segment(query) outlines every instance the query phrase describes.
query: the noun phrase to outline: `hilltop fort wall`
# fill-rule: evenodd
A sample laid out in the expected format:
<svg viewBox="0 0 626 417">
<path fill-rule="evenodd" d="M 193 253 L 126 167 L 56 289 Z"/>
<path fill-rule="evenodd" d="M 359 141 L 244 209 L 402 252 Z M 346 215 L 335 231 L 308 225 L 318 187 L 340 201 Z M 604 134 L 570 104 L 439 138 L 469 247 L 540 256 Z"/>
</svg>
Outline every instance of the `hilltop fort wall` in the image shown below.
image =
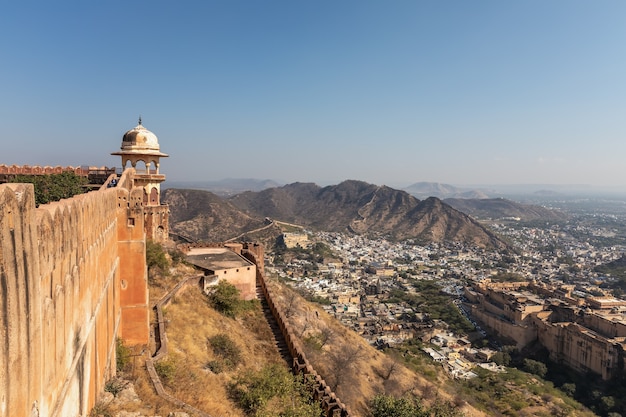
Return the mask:
<svg viewBox="0 0 626 417">
<path fill-rule="evenodd" d="M 117 185 L 35 208 L 34 190 L 31 184 L 0 184 L 0 415 L 31 416 L 85 416 L 91 410 L 107 379 L 115 374 L 115 347 L 118 336 L 130 344 L 144 344 L 149 340 L 147 277 L 145 258 L 145 233 L 143 229 L 142 190 L 133 187 L 134 169 L 127 169 Z"/>
<path fill-rule="evenodd" d="M 257 265 L 257 282 L 267 301 L 271 313 L 279 327 L 281 333 L 286 343 L 291 356 L 293 358 L 292 371 L 296 374 L 301 376 L 308 384 L 313 393 L 313 398 L 320 402 L 323 411 L 325 416 L 342 417 L 350 417 L 350 412 L 346 405 L 342 403 L 323 378 L 316 371 L 307 359 L 299 340 L 295 335 L 294 331 L 288 323 L 281 308 L 274 300 L 274 295 L 272 290 L 267 286 L 264 274 L 264 268 L 263 247 L 259 245 L 245 243 L 243 247 L 242 255 Z"/>
</svg>

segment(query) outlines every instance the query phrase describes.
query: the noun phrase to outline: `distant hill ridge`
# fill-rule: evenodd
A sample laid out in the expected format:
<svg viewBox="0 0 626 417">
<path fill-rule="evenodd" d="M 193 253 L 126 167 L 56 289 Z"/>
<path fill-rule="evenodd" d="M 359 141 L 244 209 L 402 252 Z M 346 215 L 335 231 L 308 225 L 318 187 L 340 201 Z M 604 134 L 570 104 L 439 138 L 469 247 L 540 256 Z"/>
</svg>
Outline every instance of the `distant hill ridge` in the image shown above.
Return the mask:
<svg viewBox="0 0 626 417">
<path fill-rule="evenodd" d="M 535 220 L 552 221 L 559 221 L 569 219 L 568 215 L 562 212 L 536 205 L 518 203 L 504 198 L 476 199 L 448 198 L 443 201 L 456 209 L 478 219 L 492 219 L 517 218 L 522 221 L 531 221 Z"/>
<path fill-rule="evenodd" d="M 206 190 L 221 196 L 231 196 L 246 191 L 260 191 L 264 189 L 276 187 L 282 185 L 275 181 L 267 179 L 265 180 L 245 178 L 227 178 L 216 181 L 168 181 L 168 188 Z"/>
<path fill-rule="evenodd" d="M 441 199 L 450 198 L 474 198 L 476 199 L 489 198 L 485 192 L 481 190 L 464 188 L 458 187 L 448 184 L 433 182 L 417 182 L 403 189 L 405 191 L 417 198 L 437 197 Z"/>
<path fill-rule="evenodd" d="M 312 183 L 295 183 L 258 192 L 243 192 L 227 200 L 251 217 L 270 218 L 302 225 L 313 229 L 371 235 L 385 236 L 398 240 L 414 238 L 424 242 L 458 241 L 483 247 L 498 248 L 506 248 L 507 244 L 492 232 L 484 227 L 467 215 L 460 212 L 436 198 L 431 198 L 421 201 L 404 191 L 353 180 L 349 180 L 336 185 L 321 187 Z"/>
</svg>

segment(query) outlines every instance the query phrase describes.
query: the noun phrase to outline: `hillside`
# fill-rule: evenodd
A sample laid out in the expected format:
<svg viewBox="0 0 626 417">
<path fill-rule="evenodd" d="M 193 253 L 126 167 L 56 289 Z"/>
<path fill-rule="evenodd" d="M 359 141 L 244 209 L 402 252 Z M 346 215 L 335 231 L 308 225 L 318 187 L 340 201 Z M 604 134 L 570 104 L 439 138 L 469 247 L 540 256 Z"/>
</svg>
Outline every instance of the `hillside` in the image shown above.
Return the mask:
<svg viewBox="0 0 626 417">
<path fill-rule="evenodd" d="M 335 390 L 341 401 L 349 407 L 352 417 L 368 416 L 370 400 L 379 394 L 400 397 L 412 394 L 421 399 L 426 407 L 440 406 L 441 416 L 457 415 L 461 411 L 465 417 L 480 417 L 488 415 L 507 415 L 523 417 L 541 415 L 591 416 L 583 408 L 533 376 L 511 369 L 505 374 L 487 374 L 468 383 L 452 379 L 436 364 L 410 346 L 383 352 L 375 349 L 356 333 L 342 325 L 316 304 L 308 302 L 277 280 L 268 279 L 275 296 L 274 300 L 282 309 L 293 332 L 300 340 L 312 365 Z M 237 404 L 237 397 L 232 395 L 233 383 L 245 379 L 272 364 L 287 366 L 280 355 L 269 325 L 258 302 L 252 302 L 252 308 L 240 312 L 234 318 L 223 315 L 212 308 L 198 287 L 190 287 L 177 296 L 165 311 L 169 355 L 159 361 L 158 371 L 164 382 L 167 392 L 212 416 L 268 415 L 247 413 Z M 99 415 L 121 417 L 130 412 L 137 416 L 168 415 L 182 410 L 177 406 L 156 396 L 140 359 L 131 354 L 124 375 L 131 382 L 140 398 L 123 401 L 123 392 L 112 402 L 102 402 L 98 409 Z M 184 277 L 196 272 L 180 263 L 166 276 L 151 276 L 151 305 Z M 230 340 L 227 357 L 214 341 L 216 336 Z M 453 407 L 447 414 L 445 405 Z M 129 383 L 122 381 L 116 386 Z"/>
<path fill-rule="evenodd" d="M 232 393 L 232 384 L 272 364 L 288 367 L 279 352 L 260 304 L 256 300 L 250 309 L 237 313 L 236 317 L 227 317 L 212 308 L 198 287 L 189 287 L 166 308 L 167 332 L 170 354 L 160 361 L 160 376 L 167 375 L 164 382 L 167 392 L 212 416 L 226 416 L 239 417 L 261 414 L 248 413 L 240 407 Z M 277 281 L 270 280 L 269 284 L 276 293 L 276 302 L 284 309 L 288 309 L 289 324 L 302 343 L 313 366 L 334 388 L 340 399 L 348 406 L 353 417 L 369 416 L 369 401 L 378 393 L 399 397 L 411 393 L 423 399 L 425 406 L 448 404 L 468 417 L 481 417 L 486 415 L 470 404 L 468 398 L 463 398 L 451 380 L 443 374 L 437 377 L 437 366 L 433 364 L 423 365 L 420 369 L 430 371 L 428 376 L 421 375 L 402 364 L 399 358 L 390 357 L 372 347 L 362 338 L 325 313 L 319 305 L 310 303 Z M 154 395 L 143 369 L 134 365 L 132 371 L 136 389 L 143 403 L 109 407 L 112 416 L 118 409 L 139 412 L 143 415 L 167 415 L 181 409 Z M 194 273 L 180 264 L 172 276 L 152 278 L 151 301 L 155 301 L 184 276 L 178 272 Z M 212 346 L 210 340 L 217 335 L 225 335 L 236 345 L 231 349 L 238 352 L 236 363 L 227 365 Z M 226 365 L 218 369 L 213 365 L 218 361 Z M 324 342 L 320 343 L 320 336 L 324 334 Z"/>
<path fill-rule="evenodd" d="M 384 186 L 378 186 L 359 181 L 349 180 L 333 186 L 321 187 L 311 183 L 295 183 L 258 192 L 248 192 L 237 195 L 227 200 L 251 217 L 269 218 L 300 225 L 317 230 L 348 232 L 359 234 L 384 236 L 399 240 L 413 238 L 423 242 L 433 242 L 454 241 L 492 248 L 507 248 L 506 244 L 493 233 L 468 216 L 435 198 L 431 198 L 421 201 L 404 191 L 397 190 Z"/>
<path fill-rule="evenodd" d="M 472 199 L 448 198 L 443 201 L 458 210 L 471 216 L 477 219 L 485 219 L 494 220 L 506 218 L 518 218 L 522 221 L 532 221 L 536 220 L 551 221 L 560 221 L 568 219 L 568 215 L 559 211 L 549 209 L 536 205 L 518 203 L 504 198 L 484 199 Z"/>
<path fill-rule="evenodd" d="M 202 190 L 170 189 L 164 190 L 162 197 L 163 203 L 168 205 L 170 210 L 170 231 L 195 240 L 214 241 L 222 241 L 239 235 L 248 231 L 264 227 L 263 217 L 246 215 L 226 200 L 210 192 Z"/>
</svg>

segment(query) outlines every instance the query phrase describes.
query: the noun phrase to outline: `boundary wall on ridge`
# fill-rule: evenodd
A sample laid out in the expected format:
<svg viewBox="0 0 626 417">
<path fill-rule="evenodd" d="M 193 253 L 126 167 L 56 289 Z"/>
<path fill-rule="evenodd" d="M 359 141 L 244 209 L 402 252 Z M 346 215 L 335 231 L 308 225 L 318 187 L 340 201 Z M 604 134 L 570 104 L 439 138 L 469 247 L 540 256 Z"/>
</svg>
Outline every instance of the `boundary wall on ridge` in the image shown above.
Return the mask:
<svg viewBox="0 0 626 417">
<path fill-rule="evenodd" d="M 326 416 L 331 417 L 349 417 L 350 413 L 347 407 L 343 404 L 321 376 L 315 370 L 306 357 L 298 339 L 288 323 L 281 309 L 274 301 L 271 289 L 266 285 L 263 266 L 264 264 L 262 247 L 258 245 L 254 245 L 244 244 L 244 248 L 243 255 L 257 265 L 257 280 L 265 296 L 272 314 L 278 324 L 286 343 L 290 353 L 293 358 L 292 370 L 294 374 L 299 375 L 310 384 L 313 394 L 314 399 L 319 401 Z"/>
</svg>

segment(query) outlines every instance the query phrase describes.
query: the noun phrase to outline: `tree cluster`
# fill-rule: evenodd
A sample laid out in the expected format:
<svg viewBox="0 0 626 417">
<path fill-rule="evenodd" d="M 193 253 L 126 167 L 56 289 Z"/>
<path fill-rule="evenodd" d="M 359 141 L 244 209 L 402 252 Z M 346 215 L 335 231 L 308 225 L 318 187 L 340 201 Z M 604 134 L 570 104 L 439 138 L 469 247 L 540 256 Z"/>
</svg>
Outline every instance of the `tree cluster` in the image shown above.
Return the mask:
<svg viewBox="0 0 626 417">
<path fill-rule="evenodd" d="M 323 414 L 319 404 L 312 399 L 312 392 L 303 381 L 293 375 L 284 367 L 277 364 L 272 364 L 266 366 L 259 371 L 249 371 L 237 377 L 230 387 L 230 393 L 237 403 L 248 415 L 260 417 L 280 416 L 299 417 L 318 417 Z"/>
<path fill-rule="evenodd" d="M 406 396 L 398 398 L 389 395 L 379 394 L 374 397 L 370 402 L 370 411 L 374 417 L 460 417 L 464 414 L 451 404 L 446 402 L 437 402 L 430 407 L 425 406 L 417 396 Z"/>
<path fill-rule="evenodd" d="M 64 172 L 59 174 L 39 175 L 17 175 L 12 182 L 17 183 L 30 183 L 34 184 L 35 200 L 37 206 L 64 199 L 70 198 L 75 195 L 84 193 L 84 187 L 87 183 L 87 178 L 79 176 L 72 172 Z"/>
</svg>

